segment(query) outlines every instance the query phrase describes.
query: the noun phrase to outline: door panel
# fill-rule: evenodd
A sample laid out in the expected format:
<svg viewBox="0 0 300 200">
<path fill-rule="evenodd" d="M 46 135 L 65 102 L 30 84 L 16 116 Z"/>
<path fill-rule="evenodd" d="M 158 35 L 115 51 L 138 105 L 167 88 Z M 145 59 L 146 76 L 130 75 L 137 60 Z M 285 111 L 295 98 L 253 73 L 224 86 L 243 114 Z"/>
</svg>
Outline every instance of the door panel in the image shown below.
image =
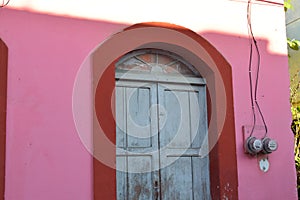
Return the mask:
<svg viewBox="0 0 300 200">
<path fill-rule="evenodd" d="M 160 116 L 159 121 L 159 128 L 161 133 L 163 133 L 162 137 L 160 137 L 160 143 L 161 147 L 165 147 L 167 145 L 170 147 L 187 148 L 189 147 L 191 138 L 189 134 L 187 135 L 185 134 L 189 127 L 189 122 L 185 123 L 184 119 L 189 118 L 189 110 L 183 109 L 181 108 L 187 108 L 189 103 L 188 96 L 188 91 L 171 91 L 168 87 L 163 91 L 158 91 L 161 98 L 162 102 L 159 102 L 161 106 L 160 105 L 159 116 Z"/>
<path fill-rule="evenodd" d="M 154 199 L 155 193 L 153 186 L 159 179 L 158 175 L 159 161 L 158 147 L 157 110 L 157 106 L 151 106 L 153 105 L 157 105 L 157 88 L 155 84 L 145 84 L 127 81 L 118 81 L 116 88 L 116 108 L 117 136 L 116 140 L 117 150 L 116 164 L 117 168 L 117 199 L 148 199 Z"/>
<path fill-rule="evenodd" d="M 199 153 L 203 143 L 206 143 L 207 136 L 206 113 L 206 106 L 202 103 L 206 97 L 201 93 L 205 92 L 205 86 L 178 85 L 174 84 L 158 84 L 159 110 L 159 130 L 160 150 L 169 152 L 173 149 L 177 156 L 179 152 L 183 153 L 188 152 L 193 152 L 200 156 Z"/>
<path fill-rule="evenodd" d="M 152 153 L 153 151 L 158 149 L 158 141 L 157 134 L 158 136 L 157 109 L 157 88 L 155 84 L 144 84 L 136 82 L 122 81 L 118 81 L 116 88 L 116 112 L 117 134 L 116 142 L 117 148 L 117 154 L 126 150 L 128 154 L 133 153 Z"/>
<path fill-rule="evenodd" d="M 143 200 L 156 199 L 210 199 L 209 186 L 209 162 L 208 157 L 201 154 L 201 148 L 207 147 L 207 129 L 205 85 L 198 85 L 163 83 L 143 83 L 136 81 L 117 81 L 116 92 L 117 149 L 117 156 L 116 160 L 117 170 L 117 199 L 139 199 Z"/>
<path fill-rule="evenodd" d="M 123 167 L 132 171 L 141 172 L 139 173 L 133 173 L 125 171 L 117 171 L 117 199 L 126 199 L 130 200 L 135 199 L 153 199 L 154 192 L 152 186 L 156 177 L 154 172 L 151 172 L 152 160 L 151 156 L 119 156 L 117 160 L 117 165 L 124 165 Z"/>
<path fill-rule="evenodd" d="M 180 158 L 172 157 L 168 157 L 165 159 L 168 159 L 171 164 L 167 167 L 163 168 L 161 171 L 161 175 L 162 189 L 161 188 L 162 195 L 162 199 L 172 199 L 176 200 L 187 199 L 193 199 L 193 171 L 192 167 L 191 158 L 187 157 L 178 157 Z"/>
<path fill-rule="evenodd" d="M 151 88 L 145 87 L 139 88 L 126 88 L 126 98 L 128 102 L 127 113 L 127 131 L 128 136 L 127 140 L 128 144 L 127 147 L 151 147 L 151 143 L 150 116 L 150 107 L 151 101 L 150 96 Z"/>
</svg>

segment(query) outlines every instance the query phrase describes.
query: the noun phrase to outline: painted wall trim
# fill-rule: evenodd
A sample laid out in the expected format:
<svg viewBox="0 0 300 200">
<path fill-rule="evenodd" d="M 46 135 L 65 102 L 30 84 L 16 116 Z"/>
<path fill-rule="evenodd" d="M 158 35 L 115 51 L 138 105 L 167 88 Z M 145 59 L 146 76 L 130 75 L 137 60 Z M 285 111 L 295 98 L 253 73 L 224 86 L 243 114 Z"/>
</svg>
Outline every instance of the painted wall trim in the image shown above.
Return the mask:
<svg viewBox="0 0 300 200">
<path fill-rule="evenodd" d="M 5 164 L 6 144 L 6 122 L 7 96 L 7 73 L 8 53 L 8 49 L 4 42 L 0 39 L 0 200 L 4 200 L 5 186 Z"/>
<path fill-rule="evenodd" d="M 114 64 L 119 57 L 135 49 L 148 48 L 158 48 L 171 51 L 180 55 L 186 60 L 197 67 L 197 60 L 193 61 L 193 55 L 204 62 L 203 68 L 198 68 L 201 75 L 206 78 L 209 92 L 209 101 L 211 105 L 208 110 L 211 117 L 210 122 L 209 138 L 212 148 L 209 154 L 210 158 L 210 175 L 212 199 L 220 199 L 224 198 L 233 199 L 238 199 L 238 186 L 237 165 L 233 100 L 232 72 L 229 64 L 217 49 L 216 49 L 207 41 L 199 35 L 186 28 L 171 24 L 159 23 L 145 23 L 134 25 L 115 35 L 102 44 L 94 51 L 92 61 L 95 100 L 94 126 L 93 136 L 94 152 L 94 200 L 110 198 L 115 200 L 116 188 L 115 157 L 115 148 L 111 147 L 107 149 L 102 148 L 106 146 L 104 140 L 106 140 L 110 143 L 115 144 L 114 97 L 115 78 L 114 69 Z M 214 116 L 225 120 L 223 122 L 212 120 Z M 223 113 L 219 109 L 226 106 L 226 108 Z M 109 159 L 103 163 L 98 160 Z M 107 107 L 109 102 L 113 109 Z M 129 36 L 130 42 L 127 41 Z"/>
</svg>

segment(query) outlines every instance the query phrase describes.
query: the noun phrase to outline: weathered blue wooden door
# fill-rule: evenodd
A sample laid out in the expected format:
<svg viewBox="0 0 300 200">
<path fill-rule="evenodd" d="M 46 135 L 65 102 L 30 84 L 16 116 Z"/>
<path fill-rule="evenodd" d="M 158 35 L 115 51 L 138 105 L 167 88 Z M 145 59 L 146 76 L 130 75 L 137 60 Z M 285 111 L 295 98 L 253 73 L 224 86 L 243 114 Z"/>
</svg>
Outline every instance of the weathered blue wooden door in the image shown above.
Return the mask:
<svg viewBox="0 0 300 200">
<path fill-rule="evenodd" d="M 187 68 L 181 73 L 164 73 L 162 66 L 171 65 L 158 63 L 164 57 L 156 53 L 152 54 L 155 58 L 155 62 L 141 60 L 141 58 L 137 59 L 137 54 L 126 61 L 130 68 L 138 62 L 144 63 L 147 67 L 152 66 L 148 73 L 142 70 L 138 74 L 137 71 L 116 72 L 116 111 L 117 133 L 117 156 L 116 160 L 117 172 L 117 200 L 133 200 L 138 199 L 142 200 L 175 199 L 210 199 L 209 178 L 209 160 L 207 155 L 202 155 L 207 150 L 207 127 L 206 104 L 206 90 L 205 81 L 202 77 L 197 77 Z M 139 61 L 135 62 L 131 60 L 133 58 Z M 184 73 L 190 73 L 185 76 Z"/>
</svg>

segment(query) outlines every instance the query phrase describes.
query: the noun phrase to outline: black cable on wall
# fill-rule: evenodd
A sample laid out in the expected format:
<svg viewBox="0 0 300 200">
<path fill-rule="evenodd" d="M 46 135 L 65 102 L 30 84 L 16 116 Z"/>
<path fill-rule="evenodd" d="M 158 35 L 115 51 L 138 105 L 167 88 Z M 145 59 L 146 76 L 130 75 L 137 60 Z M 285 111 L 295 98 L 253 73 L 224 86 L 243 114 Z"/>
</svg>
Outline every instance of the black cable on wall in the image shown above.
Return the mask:
<svg viewBox="0 0 300 200">
<path fill-rule="evenodd" d="M 259 80 L 260 66 L 261 57 L 257 41 L 253 33 L 251 21 L 251 4 L 252 4 L 251 0 L 248 0 L 247 9 L 247 18 L 248 32 L 250 43 L 249 65 L 248 70 L 249 68 L 249 72 L 250 95 L 251 105 L 253 120 L 253 124 L 250 135 L 251 137 L 253 133 L 257 122 L 256 110 L 256 108 L 262 120 L 265 129 L 265 133 L 264 137 L 266 137 L 268 130 L 267 125 L 265 121 L 264 116 L 260 107 L 259 103 L 257 99 L 257 93 L 259 84 Z M 252 70 L 253 70 L 253 51 L 255 51 L 257 57 L 257 61 L 255 65 L 256 67 L 256 73 L 254 74 Z M 253 77 L 255 80 L 254 87 L 253 85 Z"/>
</svg>

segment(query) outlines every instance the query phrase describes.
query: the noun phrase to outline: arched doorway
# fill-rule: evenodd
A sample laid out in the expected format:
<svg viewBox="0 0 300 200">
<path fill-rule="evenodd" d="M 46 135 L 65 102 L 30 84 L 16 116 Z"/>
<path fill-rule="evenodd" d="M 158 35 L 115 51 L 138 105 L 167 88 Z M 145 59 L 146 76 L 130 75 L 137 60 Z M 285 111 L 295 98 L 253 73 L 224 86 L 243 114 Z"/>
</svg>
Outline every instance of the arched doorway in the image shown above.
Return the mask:
<svg viewBox="0 0 300 200">
<path fill-rule="evenodd" d="M 181 56 L 195 67 L 206 80 L 209 124 L 208 131 L 209 150 L 210 192 L 212 199 L 219 199 L 225 197 L 234 199 L 238 197 L 238 188 L 235 131 L 233 101 L 232 74 L 230 65 L 222 55 L 211 44 L 198 34 L 186 28 L 171 24 L 157 23 L 144 23 L 134 25 L 113 36 L 95 49 L 91 56 L 93 82 L 94 102 L 95 108 L 93 114 L 93 169 L 94 199 L 115 199 L 117 194 L 116 189 L 116 146 L 115 99 L 115 65 L 121 56 L 138 49 L 153 48 L 169 51 Z"/>
<path fill-rule="evenodd" d="M 156 49 L 141 49 L 129 53 L 122 57 L 116 64 L 116 120 L 117 126 L 116 130 L 117 200 L 130 199 L 151 199 L 155 200 L 162 199 L 210 199 L 209 160 L 208 151 L 203 149 L 208 147 L 207 109 L 206 96 L 206 81 L 195 68 L 180 57 L 170 52 Z"/>
</svg>

